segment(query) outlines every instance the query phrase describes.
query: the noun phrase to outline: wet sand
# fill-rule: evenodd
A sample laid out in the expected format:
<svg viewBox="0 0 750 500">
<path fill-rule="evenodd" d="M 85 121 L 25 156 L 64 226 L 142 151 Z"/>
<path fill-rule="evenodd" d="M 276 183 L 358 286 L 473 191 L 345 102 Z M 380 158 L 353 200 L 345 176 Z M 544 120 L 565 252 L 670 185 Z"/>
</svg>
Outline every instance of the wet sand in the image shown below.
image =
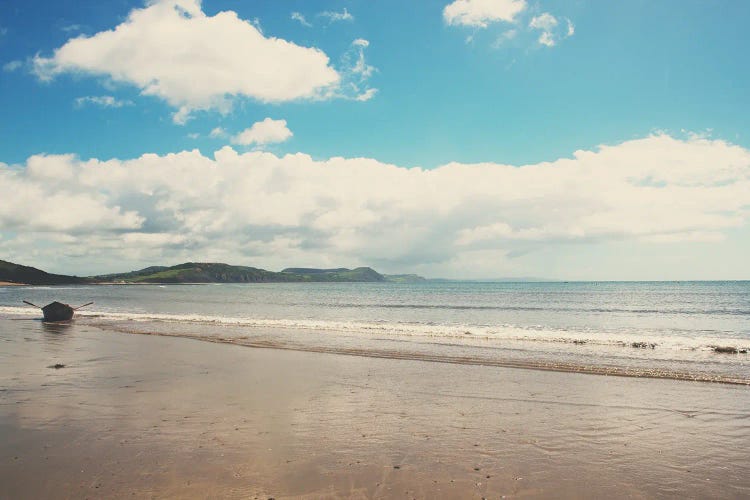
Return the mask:
<svg viewBox="0 0 750 500">
<path fill-rule="evenodd" d="M 743 386 L 654 379 L 643 379 L 244 347 L 186 339 L 107 332 L 88 325 L 50 326 L 31 320 L 0 320 L 0 498 L 140 498 L 145 497 L 256 498 L 583 498 L 748 497 L 750 490 L 750 389 Z"/>
</svg>

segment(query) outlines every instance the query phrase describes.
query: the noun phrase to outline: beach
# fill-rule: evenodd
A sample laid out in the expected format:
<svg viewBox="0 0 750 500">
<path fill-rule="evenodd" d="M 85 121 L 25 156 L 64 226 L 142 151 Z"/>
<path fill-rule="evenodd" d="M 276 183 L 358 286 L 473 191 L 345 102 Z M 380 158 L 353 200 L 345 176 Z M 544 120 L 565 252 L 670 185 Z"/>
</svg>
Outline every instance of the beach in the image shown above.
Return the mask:
<svg viewBox="0 0 750 500">
<path fill-rule="evenodd" d="M 741 63 L 750 44 L 750 1 L 556 1 L 552 0 L 324 1 L 131 0 L 97 1 L 7 0 L 0 6 L 0 190 L 0 500 L 93 499 L 576 499 L 750 499 L 750 117 L 750 65 Z"/>
<path fill-rule="evenodd" d="M 240 498 L 630 498 L 702 497 L 741 498 L 750 495 L 750 428 L 747 424 L 750 394 L 746 386 L 661 379 L 619 377 L 250 347 L 189 339 L 113 332 L 81 322 L 70 325 L 47 325 L 30 318 L 1 319 L 0 408 L 0 498 L 136 498 L 151 497 Z"/>
</svg>

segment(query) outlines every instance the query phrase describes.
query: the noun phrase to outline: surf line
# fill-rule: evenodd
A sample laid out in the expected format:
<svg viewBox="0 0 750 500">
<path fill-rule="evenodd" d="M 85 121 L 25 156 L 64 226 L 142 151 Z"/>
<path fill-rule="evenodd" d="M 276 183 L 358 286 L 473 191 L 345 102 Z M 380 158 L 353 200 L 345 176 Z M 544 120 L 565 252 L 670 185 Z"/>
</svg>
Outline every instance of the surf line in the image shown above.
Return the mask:
<svg viewBox="0 0 750 500">
<path fill-rule="evenodd" d="M 361 349 L 303 345 L 286 343 L 232 338 L 163 332 L 134 330 L 110 324 L 93 324 L 92 326 L 105 330 L 128 334 L 168 337 L 262 349 L 272 349 L 385 359 L 481 366 L 583 374 L 635 378 L 646 378 L 750 386 L 750 379 L 737 378 L 725 376 L 662 370 L 643 370 L 620 367 L 580 365 L 529 360 L 525 361 L 502 359 L 486 359 L 463 356 L 437 355 L 414 352 L 408 353 L 390 350 L 376 349 Z"/>
</svg>

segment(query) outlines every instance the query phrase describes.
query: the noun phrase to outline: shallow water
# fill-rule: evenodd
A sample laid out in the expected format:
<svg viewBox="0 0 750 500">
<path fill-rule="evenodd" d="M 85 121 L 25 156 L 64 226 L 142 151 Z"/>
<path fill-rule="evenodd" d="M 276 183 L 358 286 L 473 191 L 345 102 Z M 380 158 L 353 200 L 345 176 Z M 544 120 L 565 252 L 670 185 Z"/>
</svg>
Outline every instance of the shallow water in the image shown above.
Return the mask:
<svg viewBox="0 0 750 500">
<path fill-rule="evenodd" d="M 750 349 L 750 282 L 667 282 L 511 283 L 429 282 L 413 284 L 367 283 L 174 285 L 50 287 L 0 287 L 0 317 L 38 317 L 38 311 L 18 305 L 23 298 L 40 304 L 56 299 L 76 305 L 93 300 L 97 303 L 79 314 L 78 321 L 124 332 L 190 336 L 233 343 L 387 357 L 400 357 L 613 374 L 750 383 L 750 355 L 714 353 L 716 345 Z"/>
<path fill-rule="evenodd" d="M 126 335 L 93 327 L 88 320 L 54 326 L 26 318 L 0 322 L 0 498 L 271 498 L 745 498 L 749 495 L 750 390 L 745 386 L 548 372 L 358 356 L 344 356 L 272 349 L 254 349 L 158 336 Z"/>
</svg>

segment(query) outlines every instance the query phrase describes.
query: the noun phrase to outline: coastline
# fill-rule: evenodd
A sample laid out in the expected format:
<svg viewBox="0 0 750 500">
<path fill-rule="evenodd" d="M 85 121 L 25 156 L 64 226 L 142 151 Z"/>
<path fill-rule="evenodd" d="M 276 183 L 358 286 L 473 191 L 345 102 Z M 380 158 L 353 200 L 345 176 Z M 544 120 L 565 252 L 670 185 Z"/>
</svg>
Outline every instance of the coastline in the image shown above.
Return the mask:
<svg viewBox="0 0 750 500">
<path fill-rule="evenodd" d="M 0 451 L 0 497 L 129 497 L 133 496 L 263 498 L 360 498 L 635 497 L 684 496 L 737 498 L 750 494 L 750 454 L 744 445 L 750 437 L 745 421 L 750 395 L 746 387 L 655 379 L 611 377 L 507 368 L 254 348 L 160 336 L 134 335 L 104 331 L 87 324 L 47 325 L 31 320 L 2 320 L 0 367 L 0 437 L 6 445 Z"/>
<path fill-rule="evenodd" d="M 319 299 L 323 308 L 311 310 L 314 319 L 308 319 L 291 310 L 287 317 L 277 318 L 278 310 L 265 318 L 261 308 L 248 310 L 246 305 L 265 300 L 275 289 L 292 293 L 283 300 L 292 301 L 307 287 L 268 286 L 227 287 L 106 287 L 96 290 L 86 287 L 65 287 L 58 292 L 47 287 L 38 287 L 33 290 L 7 288 L 4 297 L 8 304 L 28 299 L 40 305 L 58 298 L 73 304 L 95 301 L 98 305 L 94 310 L 79 311 L 75 324 L 132 334 L 160 335 L 245 346 L 379 358 L 540 370 L 642 378 L 656 378 L 750 385 L 750 368 L 747 351 L 750 345 L 745 337 L 733 334 L 711 335 L 699 330 L 695 335 L 673 335 L 668 331 L 614 332 L 577 329 L 542 329 L 500 325 L 487 327 L 468 324 L 450 324 L 450 306 L 443 315 L 447 322 L 426 323 L 434 308 L 416 312 L 426 318 L 421 322 L 401 322 L 401 308 L 394 314 L 387 309 L 360 308 L 355 304 L 336 319 L 332 314 L 342 302 L 326 303 L 327 298 Z M 1 306 L 0 313 L 7 318 L 26 319 L 40 318 L 39 312 L 24 306 Z M 133 299 L 144 303 L 125 313 L 111 308 L 110 304 Z M 477 309 L 476 318 L 495 313 L 497 318 L 508 313 L 502 307 L 499 313 Z M 344 297 L 350 287 L 340 286 L 331 293 Z M 361 322 L 346 316 L 361 310 Z M 324 285 L 318 288 L 326 298 L 330 287 Z M 730 325 L 742 329 L 741 321 Z M 388 315 L 392 318 L 386 321 L 377 319 Z M 462 305 L 454 309 L 463 315 Z M 668 323 L 667 318 L 654 320 Z"/>
<path fill-rule="evenodd" d="M 596 376 L 661 379 L 679 381 L 724 384 L 750 387 L 750 379 L 730 376 L 705 373 L 671 371 L 655 369 L 638 369 L 619 366 L 592 365 L 545 361 L 530 359 L 485 359 L 477 357 L 417 352 L 407 352 L 396 350 L 315 345 L 297 343 L 293 344 L 276 341 L 216 336 L 193 335 L 182 332 L 178 333 L 158 332 L 111 325 L 106 325 L 105 329 L 130 335 L 158 336 L 185 339 L 203 342 L 232 345 L 240 347 L 260 349 L 270 349 L 383 359 L 476 366 L 530 370 L 591 375 Z M 738 355 L 738 350 L 733 353 L 720 355 Z"/>
</svg>

